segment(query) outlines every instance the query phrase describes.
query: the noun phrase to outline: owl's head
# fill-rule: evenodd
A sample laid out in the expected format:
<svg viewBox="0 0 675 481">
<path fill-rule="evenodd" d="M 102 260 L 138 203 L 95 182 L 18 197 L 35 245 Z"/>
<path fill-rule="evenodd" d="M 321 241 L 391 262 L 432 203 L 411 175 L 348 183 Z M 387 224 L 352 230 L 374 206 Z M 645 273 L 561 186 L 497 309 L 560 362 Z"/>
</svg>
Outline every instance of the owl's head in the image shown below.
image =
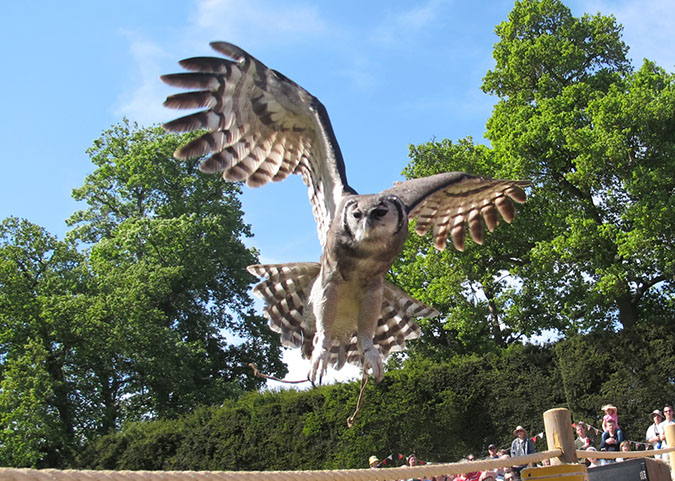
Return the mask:
<svg viewBox="0 0 675 481">
<path fill-rule="evenodd" d="M 343 211 L 343 229 L 357 242 L 379 241 L 397 236 L 401 234 L 407 235 L 407 215 L 403 204 L 397 196 L 365 195 L 361 196 L 354 196 L 345 203 Z"/>
</svg>

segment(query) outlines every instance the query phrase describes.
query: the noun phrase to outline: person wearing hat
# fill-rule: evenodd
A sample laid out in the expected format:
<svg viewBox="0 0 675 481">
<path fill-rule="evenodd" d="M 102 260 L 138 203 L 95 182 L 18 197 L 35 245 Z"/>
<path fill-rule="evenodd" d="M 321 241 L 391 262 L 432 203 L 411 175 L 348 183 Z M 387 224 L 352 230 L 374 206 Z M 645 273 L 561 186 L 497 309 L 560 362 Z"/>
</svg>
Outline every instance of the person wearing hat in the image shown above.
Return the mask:
<svg viewBox="0 0 675 481">
<path fill-rule="evenodd" d="M 514 431 L 515 438 L 512 443 L 510 453 L 511 457 L 528 455 L 529 454 L 533 454 L 535 450 L 533 441 L 527 436 L 527 432 L 520 424 Z M 515 473 L 517 473 L 517 478 L 520 478 L 520 471 L 528 465 L 526 464 L 522 464 L 513 467 Z"/>
<path fill-rule="evenodd" d="M 659 425 L 663 419 L 663 415 L 660 410 L 656 409 L 651 413 L 650 417 L 654 423 L 649 426 L 646 432 L 646 442 L 652 445 L 653 449 L 661 449 L 661 442 L 660 435 L 661 433 Z"/>
<path fill-rule="evenodd" d="M 602 427 L 603 431 L 607 431 L 607 422 L 610 418 L 614 420 L 616 429 L 620 429 L 619 425 L 618 416 L 618 411 L 616 407 L 612 404 L 608 404 L 604 406 L 603 405 L 602 410 L 606 413 L 603 418 Z"/>
<path fill-rule="evenodd" d="M 369 464 L 371 469 L 375 469 L 378 468 L 379 462 L 379 460 L 376 455 L 375 457 L 374 455 L 369 457 Z"/>
</svg>

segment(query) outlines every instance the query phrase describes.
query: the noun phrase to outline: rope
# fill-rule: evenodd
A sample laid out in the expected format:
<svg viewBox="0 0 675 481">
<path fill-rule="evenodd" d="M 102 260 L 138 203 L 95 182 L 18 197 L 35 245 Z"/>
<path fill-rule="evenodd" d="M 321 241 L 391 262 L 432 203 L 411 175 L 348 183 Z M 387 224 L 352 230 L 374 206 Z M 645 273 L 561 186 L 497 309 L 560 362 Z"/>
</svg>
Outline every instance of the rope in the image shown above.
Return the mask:
<svg viewBox="0 0 675 481">
<path fill-rule="evenodd" d="M 327 481 L 349 480 L 354 481 L 393 481 L 403 479 L 429 477 L 437 475 L 462 474 L 466 472 L 485 471 L 515 465 L 536 463 L 548 459 L 558 457 L 563 453 L 560 449 L 556 449 L 539 453 L 511 458 L 446 464 L 431 464 L 420 466 L 383 469 L 364 469 L 309 471 L 267 471 L 261 472 L 229 471 L 114 471 L 31 469 L 0 468 L 0 481 L 231 481 L 304 481 L 308 480 Z"/>
<path fill-rule="evenodd" d="M 355 410 L 352 416 L 348 417 L 347 424 L 348 428 L 353 428 L 355 418 L 361 408 L 364 396 L 365 390 L 366 385 L 368 380 L 368 375 L 366 370 L 364 369 L 361 385 L 360 391 Z"/>
<path fill-rule="evenodd" d="M 292 384 L 297 384 L 307 382 L 309 382 L 309 379 L 299 380 L 295 381 L 291 381 L 282 379 L 269 375 L 259 372 L 259 371 L 255 363 L 249 363 L 249 367 L 253 368 L 254 376 L 268 379 L 283 383 Z"/>
<path fill-rule="evenodd" d="M 353 427 L 355 418 L 361 408 L 363 402 L 366 384 L 368 379 L 368 375 L 366 371 L 364 371 L 358 400 L 356 408 L 353 414 L 347 420 L 348 429 Z M 249 366 L 254 370 L 254 376 L 289 384 L 297 384 L 311 381 L 309 379 L 293 381 L 285 380 L 266 374 L 260 372 L 255 363 L 249 363 Z"/>
<path fill-rule="evenodd" d="M 675 451 L 675 447 L 666 448 L 655 450 L 617 452 L 595 451 L 576 450 L 577 458 L 607 459 L 626 458 L 636 458 L 651 457 L 656 455 L 669 453 Z"/>
</svg>

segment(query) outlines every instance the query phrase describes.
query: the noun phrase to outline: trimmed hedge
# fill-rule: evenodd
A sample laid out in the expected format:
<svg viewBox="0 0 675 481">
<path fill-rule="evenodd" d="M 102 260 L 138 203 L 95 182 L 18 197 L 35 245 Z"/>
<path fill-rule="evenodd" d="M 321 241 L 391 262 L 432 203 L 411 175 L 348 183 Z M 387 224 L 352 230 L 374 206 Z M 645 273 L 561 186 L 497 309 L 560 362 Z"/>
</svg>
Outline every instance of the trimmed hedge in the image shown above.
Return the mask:
<svg viewBox="0 0 675 481">
<path fill-rule="evenodd" d="M 214 470 L 291 470 L 365 468 L 369 455 L 409 454 L 413 452 L 424 461 L 454 461 L 470 453 L 481 457 L 490 443 L 507 449 L 510 445 L 515 426 L 524 425 L 533 436 L 543 431 L 543 412 L 554 407 L 569 407 L 575 417 L 600 427 L 601 405 L 609 401 L 618 406 L 620 422 L 628 439 L 642 441 L 649 422 L 649 413 L 675 397 L 675 388 L 670 374 L 675 358 L 675 337 L 664 329 L 655 329 L 579 336 L 550 346 L 516 345 L 504 350 L 482 356 L 457 357 L 449 363 L 440 364 L 427 361 L 408 361 L 404 368 L 388 372 L 380 384 L 368 384 L 364 404 L 352 429 L 347 428 L 346 420 L 354 412 L 360 383 L 325 386 L 303 391 L 287 390 L 250 394 L 219 407 L 200 408 L 180 419 L 130 424 L 120 432 L 100 438 L 86 447 L 77 460 L 78 467 L 91 469 Z M 545 450 L 545 440 L 535 443 L 538 450 Z M 566 367 L 562 376 L 560 366 Z"/>
</svg>

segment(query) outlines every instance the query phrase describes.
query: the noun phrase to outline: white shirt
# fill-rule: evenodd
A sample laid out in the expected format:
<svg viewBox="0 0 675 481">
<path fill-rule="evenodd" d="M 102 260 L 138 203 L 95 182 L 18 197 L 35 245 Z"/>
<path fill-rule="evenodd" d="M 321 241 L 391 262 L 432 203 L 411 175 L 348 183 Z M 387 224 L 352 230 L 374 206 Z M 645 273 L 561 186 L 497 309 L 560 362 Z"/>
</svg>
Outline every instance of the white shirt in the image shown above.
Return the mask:
<svg viewBox="0 0 675 481">
<path fill-rule="evenodd" d="M 675 420 L 669 421 L 666 420 L 659 424 L 659 432 L 661 433 L 665 433 L 665 426 L 672 424 L 675 424 Z M 662 444 L 662 448 L 664 448 L 669 447 L 666 441 L 664 440 Z"/>
<path fill-rule="evenodd" d="M 657 425 L 652 423 L 646 432 L 646 436 L 645 438 L 647 442 L 648 440 L 653 438 L 656 437 L 663 432 L 660 427 L 660 425 Z M 657 446 L 660 442 L 660 439 L 656 441 L 651 443 L 652 447 L 657 450 Z"/>
</svg>

